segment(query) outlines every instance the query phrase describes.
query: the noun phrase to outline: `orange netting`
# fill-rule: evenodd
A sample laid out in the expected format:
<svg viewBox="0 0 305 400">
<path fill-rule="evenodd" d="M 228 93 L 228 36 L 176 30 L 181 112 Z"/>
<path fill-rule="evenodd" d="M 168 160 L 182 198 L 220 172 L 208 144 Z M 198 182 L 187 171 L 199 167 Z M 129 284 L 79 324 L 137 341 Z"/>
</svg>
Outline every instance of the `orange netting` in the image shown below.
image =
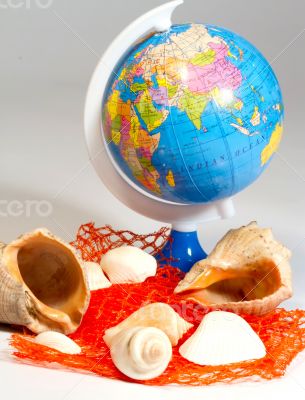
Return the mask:
<svg viewBox="0 0 305 400">
<path fill-rule="evenodd" d="M 204 315 L 210 311 L 192 302 L 182 302 L 178 296 L 172 293 L 179 280 L 183 277 L 183 273 L 175 268 L 169 266 L 158 269 L 157 275 L 140 284 L 113 285 L 109 288 L 92 292 L 90 305 L 81 325 L 75 334 L 70 335 L 82 348 L 83 352 L 79 355 L 65 355 L 49 348 L 33 343 L 29 333 L 24 335 L 14 334 L 10 343 L 18 350 L 13 354 L 21 359 L 42 364 L 62 366 L 93 373 L 110 378 L 131 381 L 114 367 L 107 347 L 102 339 L 105 329 L 115 325 L 143 305 L 155 301 L 168 303 L 184 318 L 194 324 L 194 328 L 188 332 L 178 345 L 173 348 L 173 357 L 166 371 L 159 377 L 150 381 L 140 382 L 149 385 L 181 384 L 188 385 L 206 385 L 219 382 L 230 382 L 251 377 L 269 379 L 282 376 L 285 372 L 287 367 L 295 356 L 305 348 L 305 311 L 301 310 L 287 311 L 283 309 L 278 309 L 266 315 L 260 317 L 247 315 L 242 315 L 263 340 L 267 350 L 267 354 L 263 359 L 215 367 L 197 365 L 189 362 L 180 356 L 178 350 L 180 344 L 193 333 Z M 151 235 L 137 235 L 127 231 L 114 231 L 111 227 L 95 228 L 93 224 L 87 224 L 80 227 L 74 246 L 79 249 L 84 259 L 98 261 L 101 255 L 111 247 L 115 247 L 124 243 L 135 244 L 157 251 L 162 247 L 162 243 L 156 244 L 157 240 L 164 239 L 168 235 L 165 228 Z"/>
<path fill-rule="evenodd" d="M 94 223 L 89 223 L 81 226 L 78 231 L 75 241 L 71 243 L 80 253 L 84 261 L 90 261 L 99 262 L 103 254 L 109 250 L 115 248 L 125 245 L 129 245 L 136 246 L 150 253 L 154 254 L 158 253 L 161 256 L 161 250 L 170 232 L 170 228 L 163 227 L 158 231 L 151 234 L 137 234 L 127 230 L 114 230 L 111 226 L 107 225 L 99 228 L 95 227 Z"/>
</svg>

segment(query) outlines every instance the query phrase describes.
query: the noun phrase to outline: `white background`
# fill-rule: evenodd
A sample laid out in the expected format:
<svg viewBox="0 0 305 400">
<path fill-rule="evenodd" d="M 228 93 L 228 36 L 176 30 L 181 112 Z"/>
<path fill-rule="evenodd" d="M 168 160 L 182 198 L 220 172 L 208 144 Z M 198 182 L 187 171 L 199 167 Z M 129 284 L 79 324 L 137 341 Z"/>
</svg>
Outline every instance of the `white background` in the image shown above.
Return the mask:
<svg viewBox="0 0 305 400">
<path fill-rule="evenodd" d="M 162 3 L 162 1 L 118 0 L 54 0 L 48 9 L 39 8 L 36 1 L 2 0 L 0 4 L 0 35 L 1 45 L 0 70 L 0 200 L 11 201 L 46 200 L 52 203 L 53 213 L 46 219 L 33 212 L 29 215 L 0 217 L 0 240 L 7 242 L 26 231 L 39 226 L 46 226 L 67 240 L 72 240 L 79 224 L 93 220 L 98 225 L 110 224 L 117 228 L 132 229 L 138 232 L 151 232 L 163 224 L 142 217 L 124 207 L 105 188 L 96 175 L 89 162 L 83 135 L 82 119 L 85 94 L 89 80 L 98 59 L 112 39 L 129 23 L 139 15 Z M 206 22 L 227 27 L 247 38 L 258 47 L 272 64 L 283 90 L 286 116 L 284 137 L 279 151 L 269 168 L 257 182 L 235 198 L 236 216 L 226 221 L 211 222 L 200 227 L 200 239 L 206 251 L 210 251 L 216 241 L 230 228 L 256 220 L 263 226 L 271 226 L 277 238 L 294 251 L 292 261 L 295 295 L 284 305 L 288 307 L 305 307 L 305 274 L 304 270 L 305 250 L 305 134 L 304 130 L 305 90 L 305 9 L 303 1 L 249 0 L 216 1 L 186 0 L 186 4 L 178 9 L 174 17 L 175 22 Z M 189 396 L 211 398 L 256 398 L 264 392 L 264 398 L 285 398 L 292 390 L 296 399 L 305 397 L 305 368 L 303 355 L 283 380 L 258 384 L 234 385 L 195 389 L 144 388 L 82 375 L 18 365 L 9 361 L 6 329 L 3 325 L 0 335 L 3 360 L 0 364 L 0 394 L 12 399 L 22 396 L 27 399 L 106 398 L 117 392 L 126 398 L 151 397 L 173 398 Z M 49 2 L 41 0 L 41 5 Z M 10 7 L 20 4 L 18 8 Z"/>
</svg>

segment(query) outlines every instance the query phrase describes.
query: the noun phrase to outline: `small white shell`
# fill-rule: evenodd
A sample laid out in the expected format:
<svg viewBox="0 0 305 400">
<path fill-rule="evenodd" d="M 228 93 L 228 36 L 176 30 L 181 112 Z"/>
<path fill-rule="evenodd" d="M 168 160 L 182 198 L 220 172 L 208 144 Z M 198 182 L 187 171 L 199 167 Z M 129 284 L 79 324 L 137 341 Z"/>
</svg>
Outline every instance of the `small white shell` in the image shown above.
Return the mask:
<svg viewBox="0 0 305 400">
<path fill-rule="evenodd" d="M 136 247 L 130 246 L 124 246 L 110 250 L 102 257 L 100 265 L 107 276 L 112 283 L 122 283 L 143 282 L 148 277 L 156 275 L 157 264 L 156 259 L 151 255 Z"/>
<path fill-rule="evenodd" d="M 172 348 L 168 336 L 160 329 L 152 327 L 134 327 L 120 332 L 112 339 L 110 350 L 113 362 L 118 369 L 124 374 L 132 379 L 145 380 L 156 378 L 164 372 L 170 362 L 172 355 Z"/>
<path fill-rule="evenodd" d="M 111 286 L 111 282 L 107 279 L 102 270 L 100 265 L 98 263 L 92 262 L 84 262 L 84 266 L 86 274 L 88 279 L 89 287 L 91 291 L 110 287 Z"/>
<path fill-rule="evenodd" d="M 234 313 L 221 311 L 214 311 L 206 315 L 193 335 L 180 346 L 179 352 L 183 358 L 200 365 L 209 365 L 214 366 L 227 364 L 249 360 L 260 359 L 266 355 L 266 350 L 264 345 L 258 335 L 254 332 L 249 324 L 242 318 Z"/>
<path fill-rule="evenodd" d="M 71 339 L 63 334 L 57 332 L 51 331 L 47 331 L 42 333 L 41 333 L 35 337 L 34 341 L 39 344 L 43 345 L 61 352 L 67 354 L 77 354 L 81 353 L 81 348 Z"/>
<path fill-rule="evenodd" d="M 179 340 L 193 325 L 185 320 L 167 304 L 158 302 L 157 303 L 153 303 L 143 306 L 117 325 L 106 330 L 103 338 L 106 344 L 110 346 L 112 338 L 121 331 L 129 328 L 138 326 L 147 327 L 155 327 L 161 329 L 169 338 L 173 346 L 177 345 Z"/>
</svg>

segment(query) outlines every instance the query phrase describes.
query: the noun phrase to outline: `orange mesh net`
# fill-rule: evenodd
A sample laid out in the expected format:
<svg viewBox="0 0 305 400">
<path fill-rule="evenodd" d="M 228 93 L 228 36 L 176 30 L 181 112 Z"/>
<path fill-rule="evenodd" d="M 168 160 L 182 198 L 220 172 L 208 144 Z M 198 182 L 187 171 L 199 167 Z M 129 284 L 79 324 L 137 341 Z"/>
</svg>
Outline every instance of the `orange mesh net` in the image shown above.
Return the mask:
<svg viewBox="0 0 305 400">
<path fill-rule="evenodd" d="M 102 338 L 105 330 L 123 320 L 140 307 L 145 304 L 158 301 L 168 303 L 184 318 L 195 325 L 173 349 L 173 357 L 166 371 L 159 377 L 152 380 L 138 382 L 143 384 L 154 385 L 180 384 L 198 386 L 221 382 L 227 383 L 248 378 L 259 378 L 270 379 L 282 376 L 285 372 L 287 367 L 295 356 L 305 348 L 305 311 L 301 310 L 287 311 L 283 309 L 277 309 L 270 313 L 260 317 L 247 315 L 242 315 L 259 335 L 266 346 L 267 354 L 264 358 L 259 360 L 214 367 L 196 365 L 182 358 L 178 351 L 179 345 L 193 333 L 203 317 L 209 310 L 192 302 L 183 302 L 173 291 L 179 280 L 183 277 L 183 273 L 175 268 L 168 266 L 163 268 L 159 268 L 156 276 L 147 279 L 144 283 L 136 284 L 113 285 L 109 288 L 92 292 L 89 308 L 78 330 L 70 336 L 82 347 L 82 353 L 78 355 L 66 355 L 43 346 L 31 342 L 32 335 L 28 332 L 23 335 L 17 333 L 12 336 L 11 343 L 16 349 L 14 355 L 20 359 L 44 365 L 70 368 L 93 373 L 109 378 L 132 381 L 116 369 L 112 362 L 108 348 Z M 84 259 L 98 261 L 103 253 L 109 249 L 127 243 L 141 246 L 143 248 L 159 251 L 168 233 L 166 227 L 151 235 L 138 235 L 128 231 L 114 231 L 110 226 L 97 228 L 92 224 L 87 224 L 80 227 L 76 240 L 73 244 L 81 253 Z"/>
<path fill-rule="evenodd" d="M 137 234 L 127 230 L 114 230 L 111 226 L 107 225 L 99 228 L 95 227 L 94 223 L 90 223 L 81 225 L 76 236 L 76 240 L 71 243 L 80 253 L 84 261 L 90 261 L 99 262 L 103 254 L 107 252 L 108 250 L 126 245 L 130 245 L 139 247 L 149 253 L 161 255 L 161 251 L 164 244 L 167 239 L 170 232 L 170 228 L 163 227 L 158 231 L 151 234 Z"/>
</svg>

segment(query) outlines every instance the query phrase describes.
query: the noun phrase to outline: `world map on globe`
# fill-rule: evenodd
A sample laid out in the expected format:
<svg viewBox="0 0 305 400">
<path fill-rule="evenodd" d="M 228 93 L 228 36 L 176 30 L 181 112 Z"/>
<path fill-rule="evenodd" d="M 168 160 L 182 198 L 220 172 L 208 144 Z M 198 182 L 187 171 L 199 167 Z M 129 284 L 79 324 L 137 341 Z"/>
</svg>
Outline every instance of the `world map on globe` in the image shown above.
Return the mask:
<svg viewBox="0 0 305 400">
<path fill-rule="evenodd" d="M 173 25 L 167 32 L 154 33 L 138 42 L 120 62 L 110 79 L 103 99 L 102 110 L 103 130 L 109 151 L 120 171 L 139 187 L 159 199 L 177 203 L 205 203 L 229 197 L 240 191 L 257 179 L 268 165 L 281 140 L 283 123 L 283 104 L 279 84 L 269 63 L 255 47 L 242 37 L 226 29 L 210 25 L 196 24 Z"/>
</svg>

